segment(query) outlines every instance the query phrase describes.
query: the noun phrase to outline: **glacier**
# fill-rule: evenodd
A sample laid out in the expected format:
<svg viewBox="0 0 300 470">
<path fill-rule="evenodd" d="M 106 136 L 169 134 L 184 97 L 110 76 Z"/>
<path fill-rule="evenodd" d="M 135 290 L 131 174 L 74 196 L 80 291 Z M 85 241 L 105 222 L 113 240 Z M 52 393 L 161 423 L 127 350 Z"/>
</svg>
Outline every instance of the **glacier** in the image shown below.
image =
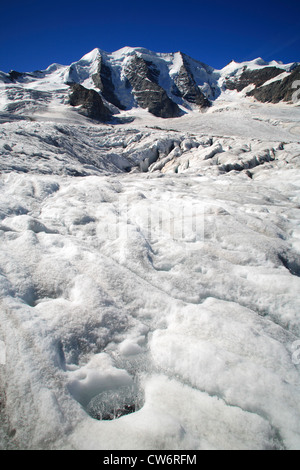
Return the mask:
<svg viewBox="0 0 300 470">
<path fill-rule="evenodd" d="M 96 48 L 72 67 L 56 64 L 30 77 L 26 75 L 12 83 L 6 74 L 0 75 L 0 189 L 0 305 L 0 449 L 184 450 L 222 449 L 241 450 L 298 450 L 300 446 L 299 366 L 300 312 L 300 112 L 298 103 L 262 103 L 246 94 L 253 85 L 241 90 L 225 88 L 226 77 L 239 77 L 245 69 L 256 70 L 261 67 L 280 67 L 282 72 L 268 81 L 284 80 L 294 67 L 258 59 L 245 64 L 230 63 L 221 73 L 186 58 L 197 86 L 212 103 L 205 111 L 170 92 L 173 79 L 182 66 L 182 54 L 154 54 L 142 48 L 124 48 L 107 56 Z M 141 54 L 145 63 L 154 62 L 160 71 L 159 86 L 166 90 L 184 113 L 180 117 L 160 118 L 138 105 L 122 81 L 126 63 L 136 54 Z M 115 93 L 125 109 L 118 109 L 101 94 L 104 103 L 119 120 L 101 123 L 86 117 L 65 102 L 70 80 L 79 80 L 85 88 L 95 88 L 93 78 L 100 53 L 111 65 Z"/>
</svg>

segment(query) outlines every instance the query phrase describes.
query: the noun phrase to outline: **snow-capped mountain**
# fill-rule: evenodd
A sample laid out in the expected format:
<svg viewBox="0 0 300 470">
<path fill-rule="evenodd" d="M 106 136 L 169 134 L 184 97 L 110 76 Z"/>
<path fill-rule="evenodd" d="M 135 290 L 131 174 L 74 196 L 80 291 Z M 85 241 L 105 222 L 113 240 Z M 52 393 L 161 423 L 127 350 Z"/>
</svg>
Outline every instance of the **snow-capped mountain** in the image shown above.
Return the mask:
<svg viewBox="0 0 300 470">
<path fill-rule="evenodd" d="M 0 74 L 0 449 L 16 449 L 173 450 L 185 452 L 207 449 L 300 449 L 300 261 L 300 103 L 290 101 L 299 77 L 299 64 L 266 63 L 260 59 L 240 64 L 233 62 L 218 71 L 181 53 L 159 54 L 140 48 L 125 48 L 110 54 L 96 49 L 68 67 L 56 64 L 41 72 Z"/>
<path fill-rule="evenodd" d="M 261 101 L 271 101 L 275 102 L 291 100 L 291 83 L 300 77 L 299 63 L 285 65 L 274 61 L 268 63 L 260 59 L 239 64 L 233 61 L 221 70 L 216 70 L 209 66 L 193 59 L 181 52 L 171 53 L 155 53 L 142 48 L 126 47 L 113 53 L 107 53 L 99 49 L 95 49 L 69 66 L 51 65 L 47 70 L 30 73 L 23 73 L 12 71 L 8 74 L 0 73 L 2 110 L 20 113 L 23 109 L 32 110 L 32 105 L 42 108 L 54 101 L 78 107 L 88 117 L 102 121 L 108 120 L 112 114 L 138 107 L 145 109 L 157 117 L 168 118 L 178 117 L 195 109 L 204 110 L 211 106 L 212 102 L 230 90 L 244 91 L 243 96 L 252 96 Z"/>
</svg>

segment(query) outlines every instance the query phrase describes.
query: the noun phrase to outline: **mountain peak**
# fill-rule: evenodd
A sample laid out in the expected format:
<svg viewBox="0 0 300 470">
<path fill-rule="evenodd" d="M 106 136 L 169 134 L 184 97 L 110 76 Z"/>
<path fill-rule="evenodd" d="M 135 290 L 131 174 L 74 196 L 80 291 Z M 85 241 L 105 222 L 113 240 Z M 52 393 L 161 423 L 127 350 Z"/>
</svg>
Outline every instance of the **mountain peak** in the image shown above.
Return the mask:
<svg viewBox="0 0 300 470">
<path fill-rule="evenodd" d="M 126 46 L 114 52 L 105 52 L 99 48 L 95 48 L 68 66 L 53 64 L 41 73 L 21 73 L 13 72 L 0 74 L 0 84 L 13 83 L 18 89 L 20 104 L 14 95 L 9 93 L 11 103 L 7 103 L 7 97 L 3 102 L 7 108 L 18 111 L 26 107 L 36 108 L 35 98 L 27 100 L 21 96 L 37 96 L 38 91 L 56 93 L 64 103 L 71 103 L 68 99 L 71 85 L 78 84 L 88 90 L 93 90 L 98 93 L 111 114 L 116 114 L 136 108 L 146 109 L 156 116 L 166 118 L 178 116 L 187 113 L 206 110 L 218 97 L 228 98 L 228 92 L 238 100 L 253 96 L 261 100 L 274 100 L 273 88 L 283 83 L 284 93 L 275 91 L 276 100 L 291 101 L 291 89 L 288 77 L 299 64 L 284 64 L 275 61 L 267 62 L 260 57 L 252 60 L 239 63 L 233 60 L 221 70 L 217 70 L 189 56 L 181 51 L 166 53 L 154 52 L 146 48 Z M 265 85 L 270 88 L 260 93 L 260 88 Z M 96 95 L 87 93 L 89 100 Z M 81 94 L 85 97 L 85 92 L 81 89 Z M 259 88 L 259 92 L 253 91 Z"/>
<path fill-rule="evenodd" d="M 83 56 L 78 62 L 92 62 L 100 58 L 103 53 L 99 48 L 94 48 L 93 50 Z"/>
</svg>

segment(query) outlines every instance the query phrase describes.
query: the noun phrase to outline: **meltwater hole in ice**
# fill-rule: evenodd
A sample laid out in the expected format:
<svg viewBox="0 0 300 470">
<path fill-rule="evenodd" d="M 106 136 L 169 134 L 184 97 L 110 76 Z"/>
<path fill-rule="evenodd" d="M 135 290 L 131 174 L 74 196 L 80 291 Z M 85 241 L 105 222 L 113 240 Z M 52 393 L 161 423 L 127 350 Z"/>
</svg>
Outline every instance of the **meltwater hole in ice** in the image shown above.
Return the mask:
<svg viewBox="0 0 300 470">
<path fill-rule="evenodd" d="M 143 397 L 141 392 L 136 385 L 131 385 L 129 386 L 123 386 L 116 389 L 108 390 L 104 391 L 92 398 L 86 408 L 86 410 L 91 417 L 98 420 L 112 420 L 120 418 L 120 417 L 134 412 L 141 408 L 143 404 Z"/>
</svg>

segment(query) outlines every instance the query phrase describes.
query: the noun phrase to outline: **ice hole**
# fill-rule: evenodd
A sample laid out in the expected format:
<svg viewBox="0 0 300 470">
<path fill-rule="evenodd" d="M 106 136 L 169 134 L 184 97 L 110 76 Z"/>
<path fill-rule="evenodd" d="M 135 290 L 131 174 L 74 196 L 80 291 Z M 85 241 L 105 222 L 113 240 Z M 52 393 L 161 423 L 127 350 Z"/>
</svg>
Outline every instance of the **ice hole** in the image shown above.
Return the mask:
<svg viewBox="0 0 300 470">
<path fill-rule="evenodd" d="M 144 397 L 142 392 L 136 383 L 132 385 L 122 386 L 118 388 L 104 391 L 92 398 L 86 408 L 87 413 L 93 418 L 99 420 L 113 420 L 137 411 L 143 406 Z"/>
</svg>

